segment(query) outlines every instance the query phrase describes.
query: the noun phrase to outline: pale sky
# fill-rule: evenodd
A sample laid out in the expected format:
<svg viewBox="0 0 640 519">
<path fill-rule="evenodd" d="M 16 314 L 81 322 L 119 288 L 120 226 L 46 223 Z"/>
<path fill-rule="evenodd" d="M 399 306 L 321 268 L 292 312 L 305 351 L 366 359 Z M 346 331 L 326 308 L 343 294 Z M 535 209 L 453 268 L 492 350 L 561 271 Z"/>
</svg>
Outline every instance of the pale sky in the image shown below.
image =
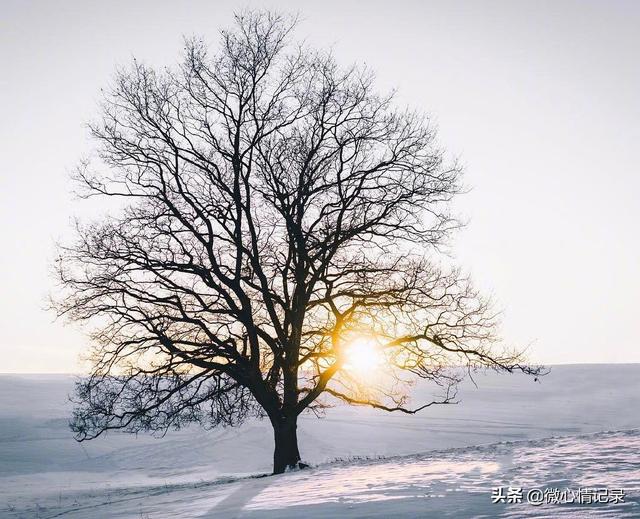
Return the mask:
<svg viewBox="0 0 640 519">
<path fill-rule="evenodd" d="M 184 36 L 201 35 L 215 47 L 219 29 L 230 24 L 233 11 L 245 7 L 269 7 L 302 15 L 298 35 L 317 47 L 331 47 L 340 63 L 364 62 L 377 72 L 380 89 L 399 88 L 398 101 L 428 112 L 440 126 L 440 143 L 466 166 L 466 184 L 474 189 L 455 205 L 471 222 L 452 244 L 455 258 L 503 308 L 504 338 L 513 345 L 528 346 L 531 360 L 547 363 L 604 362 L 640 362 L 637 333 L 640 287 L 640 176 L 638 170 L 640 122 L 640 1 L 398 1 L 391 2 L 209 1 L 52 1 L 0 0 L 0 360 L 0 372 L 79 372 L 78 354 L 88 342 L 80 329 L 65 325 L 43 310 L 52 282 L 50 272 L 54 241 L 69 236 L 72 215 L 91 212 L 72 198 L 68 176 L 77 161 L 92 149 L 84 124 L 98 114 L 96 104 L 116 65 L 128 63 L 133 56 L 155 65 L 172 65 L 178 59 Z"/>
</svg>

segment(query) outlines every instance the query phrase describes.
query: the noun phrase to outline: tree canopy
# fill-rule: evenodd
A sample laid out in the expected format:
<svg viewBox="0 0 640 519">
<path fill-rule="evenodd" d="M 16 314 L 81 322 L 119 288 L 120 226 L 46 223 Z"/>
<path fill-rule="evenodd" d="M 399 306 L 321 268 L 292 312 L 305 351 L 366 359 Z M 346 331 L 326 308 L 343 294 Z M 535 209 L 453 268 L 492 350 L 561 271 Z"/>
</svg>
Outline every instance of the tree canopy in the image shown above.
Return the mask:
<svg viewBox="0 0 640 519">
<path fill-rule="evenodd" d="M 275 473 L 300 461 L 295 432 L 297 415 L 306 410 L 319 411 L 336 400 L 410 414 L 430 405 L 455 401 L 455 387 L 466 371 L 479 367 L 536 374 L 540 369 L 525 365 L 521 352 L 502 348 L 496 341 L 496 317 L 489 304 L 457 269 L 439 266 L 438 248 L 459 225 L 449 212 L 449 203 L 460 190 L 461 168 L 445 160 L 429 118 L 417 111 L 396 108 L 393 96 L 376 93 L 373 74 L 362 66 L 340 67 L 331 54 L 295 44 L 292 19 L 267 12 L 238 14 L 234 29 L 222 32 L 219 50 L 212 55 L 200 39 L 186 42 L 183 61 L 177 67 L 159 70 L 138 62 L 117 73 L 101 104 L 101 118 L 90 126 L 99 158 L 78 167 L 77 180 L 82 197 L 121 197 L 121 209 L 94 222 L 77 224 L 77 241 L 61 246 L 56 270 L 62 287 L 54 304 L 59 313 L 90 325 L 92 332 L 91 375 L 77 383 L 77 405 L 71 426 L 79 439 L 90 439 L 109 429 L 161 431 L 189 423 L 236 425 L 249 416 L 267 416 L 275 428 Z M 363 355 L 379 355 L 381 375 L 372 381 L 350 369 L 349 347 L 363 345 Z M 409 404 L 409 385 L 417 378 L 427 379 L 442 389 L 432 401 Z"/>
</svg>

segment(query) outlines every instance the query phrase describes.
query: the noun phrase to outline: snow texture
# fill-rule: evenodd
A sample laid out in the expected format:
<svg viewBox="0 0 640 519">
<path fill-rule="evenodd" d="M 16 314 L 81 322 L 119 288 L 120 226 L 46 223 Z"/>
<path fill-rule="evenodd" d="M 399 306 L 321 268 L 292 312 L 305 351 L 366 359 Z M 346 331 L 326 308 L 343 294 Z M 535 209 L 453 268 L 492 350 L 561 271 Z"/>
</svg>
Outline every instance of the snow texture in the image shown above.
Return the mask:
<svg viewBox="0 0 640 519">
<path fill-rule="evenodd" d="M 539 383 L 525 376 L 489 374 L 476 376 L 477 389 L 471 382 L 463 385 L 460 405 L 434 407 L 414 416 L 391 414 L 364 408 L 340 407 L 329 410 L 326 417 L 302 416 L 298 429 L 303 460 L 314 465 L 311 469 L 262 478 L 272 467 L 272 435 L 268 422 L 253 421 L 237 429 L 203 430 L 195 427 L 169 433 L 163 438 L 113 433 L 89 442 L 75 443 L 67 426 L 71 406 L 67 399 L 74 380 L 71 376 L 0 375 L 0 518 L 171 518 L 433 517 L 640 517 L 640 365 L 559 365 Z M 530 488 L 624 488 L 626 502 L 613 505 L 569 505 L 491 504 L 491 489 L 497 486 Z M 416 403 L 429 396 L 424 388 L 416 388 Z"/>
</svg>

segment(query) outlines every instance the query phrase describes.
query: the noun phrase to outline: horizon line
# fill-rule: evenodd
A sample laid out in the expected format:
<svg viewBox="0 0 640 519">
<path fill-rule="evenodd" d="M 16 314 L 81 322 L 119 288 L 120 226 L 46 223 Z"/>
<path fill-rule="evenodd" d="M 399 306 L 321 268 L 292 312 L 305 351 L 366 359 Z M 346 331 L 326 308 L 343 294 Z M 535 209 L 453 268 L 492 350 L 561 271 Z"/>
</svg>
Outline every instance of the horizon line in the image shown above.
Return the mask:
<svg viewBox="0 0 640 519">
<path fill-rule="evenodd" d="M 531 365 L 540 365 L 548 367 L 561 366 L 580 366 L 597 365 L 601 366 L 616 365 L 640 365 L 640 361 L 635 362 L 573 362 L 551 363 L 531 363 Z M 61 375 L 74 376 L 89 375 L 89 372 L 62 372 L 64 371 L 56 372 L 31 372 L 27 371 L 23 372 L 15 371 L 10 371 L 6 372 L 0 371 L 0 376 L 11 375 Z M 491 370 L 491 367 L 485 367 L 486 370 Z"/>
</svg>

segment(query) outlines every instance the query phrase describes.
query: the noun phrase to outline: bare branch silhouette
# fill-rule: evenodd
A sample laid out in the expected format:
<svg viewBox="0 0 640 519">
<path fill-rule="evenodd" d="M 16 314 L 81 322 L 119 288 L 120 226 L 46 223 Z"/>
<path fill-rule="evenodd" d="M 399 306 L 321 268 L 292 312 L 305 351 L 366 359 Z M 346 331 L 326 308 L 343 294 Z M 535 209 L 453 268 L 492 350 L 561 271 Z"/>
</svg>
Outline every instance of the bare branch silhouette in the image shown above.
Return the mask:
<svg viewBox="0 0 640 519">
<path fill-rule="evenodd" d="M 433 404 L 455 402 L 455 389 L 465 370 L 481 367 L 538 374 L 541 368 L 527 366 L 519 352 L 500 349 L 496 342 L 496 319 L 488 303 L 457 270 L 438 267 L 433 258 L 458 222 L 449 213 L 448 204 L 460 189 L 460 168 L 445 163 L 429 119 L 416 112 L 395 109 L 392 96 L 377 95 L 372 73 L 359 67 L 340 68 L 331 55 L 294 44 L 291 34 L 295 21 L 275 14 L 246 12 L 238 16 L 235 30 L 222 32 L 220 52 L 212 56 L 198 39 L 186 42 L 183 63 L 173 70 L 156 70 L 138 62 L 118 73 L 101 106 L 102 119 L 90 127 L 98 146 L 101 168 L 87 162 L 77 169 L 77 181 L 82 197 L 120 197 L 124 209 L 98 222 L 78 225 L 76 242 L 62 247 L 56 269 L 63 288 L 54 305 L 61 315 L 93 325 L 92 375 L 77 384 L 77 406 L 72 427 L 81 441 L 111 429 L 163 431 L 189 423 L 236 425 L 249 416 L 268 416 L 275 435 L 274 473 L 300 462 L 296 433 L 297 416 L 307 409 L 318 412 L 335 400 L 410 414 Z M 348 369 L 345 351 L 351 341 L 364 336 L 374 338 L 386 362 L 380 384 L 365 384 Z M 441 388 L 441 395 L 430 402 L 409 406 L 409 384 L 418 376 Z"/>
</svg>

